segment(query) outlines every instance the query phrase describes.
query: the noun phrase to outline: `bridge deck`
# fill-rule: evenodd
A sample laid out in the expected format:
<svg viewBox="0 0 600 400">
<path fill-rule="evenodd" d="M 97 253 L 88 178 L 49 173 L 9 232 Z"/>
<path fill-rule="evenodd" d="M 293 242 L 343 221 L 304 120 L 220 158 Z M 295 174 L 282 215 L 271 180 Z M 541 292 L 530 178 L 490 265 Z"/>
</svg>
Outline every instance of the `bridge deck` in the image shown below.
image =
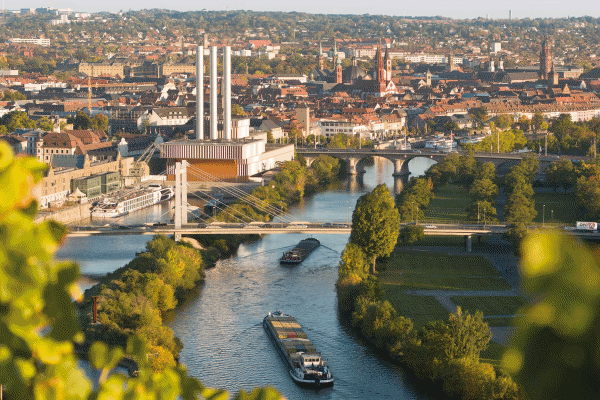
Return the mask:
<svg viewBox="0 0 600 400">
<path fill-rule="evenodd" d="M 148 226 L 136 226 L 116 225 L 108 227 L 88 226 L 80 226 L 72 227 L 68 234 L 69 237 L 77 237 L 107 235 L 131 235 L 180 234 L 206 234 L 210 235 L 229 234 L 284 234 L 293 233 L 316 234 L 351 234 L 351 225 L 341 223 L 311 223 L 306 225 L 277 223 L 267 223 L 261 226 L 238 224 L 219 224 L 204 226 L 196 224 L 187 224 L 177 230 L 173 224 Z M 425 235 L 457 236 L 498 234 L 506 232 L 506 227 L 499 225 L 486 226 L 482 225 L 436 225 L 436 228 L 424 228 Z M 401 227 L 407 225 L 402 223 Z"/>
</svg>

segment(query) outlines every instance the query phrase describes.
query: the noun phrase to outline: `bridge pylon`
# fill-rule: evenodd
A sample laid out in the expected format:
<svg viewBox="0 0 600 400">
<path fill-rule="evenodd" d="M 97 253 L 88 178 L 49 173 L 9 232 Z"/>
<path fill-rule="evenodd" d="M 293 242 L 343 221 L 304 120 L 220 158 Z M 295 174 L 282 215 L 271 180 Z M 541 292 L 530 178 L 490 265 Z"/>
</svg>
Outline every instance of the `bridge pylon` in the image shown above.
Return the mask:
<svg viewBox="0 0 600 400">
<path fill-rule="evenodd" d="M 174 221 L 175 229 L 181 229 L 183 224 L 188 224 L 187 199 L 187 164 L 186 160 L 181 162 L 176 162 L 175 167 L 175 214 Z"/>
</svg>

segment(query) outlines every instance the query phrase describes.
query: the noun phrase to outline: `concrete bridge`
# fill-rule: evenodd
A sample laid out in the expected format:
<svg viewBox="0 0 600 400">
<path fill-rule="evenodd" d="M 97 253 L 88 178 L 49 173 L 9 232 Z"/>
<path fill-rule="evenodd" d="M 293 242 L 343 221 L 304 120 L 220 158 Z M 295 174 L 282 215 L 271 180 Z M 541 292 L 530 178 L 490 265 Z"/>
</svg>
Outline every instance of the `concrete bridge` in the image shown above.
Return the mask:
<svg viewBox="0 0 600 400">
<path fill-rule="evenodd" d="M 409 174 L 408 163 L 411 159 L 422 157 L 431 159 L 437 162 L 441 161 L 450 154 L 431 149 L 400 150 L 392 149 L 373 149 L 369 148 L 361 149 L 337 149 L 296 147 L 296 153 L 303 156 L 306 160 L 309 167 L 319 155 L 328 155 L 342 160 L 346 162 L 349 174 L 354 175 L 364 172 L 361 161 L 368 157 L 381 157 L 390 160 L 394 165 L 394 176 L 401 176 Z M 532 154 L 530 153 L 475 153 L 474 156 L 478 161 L 485 162 L 492 162 L 497 168 L 501 165 L 506 163 L 517 164 L 524 158 L 525 154 Z M 540 171 L 544 171 L 551 162 L 566 158 L 578 160 L 586 158 L 580 157 L 568 156 L 538 156 L 540 160 Z"/>
</svg>

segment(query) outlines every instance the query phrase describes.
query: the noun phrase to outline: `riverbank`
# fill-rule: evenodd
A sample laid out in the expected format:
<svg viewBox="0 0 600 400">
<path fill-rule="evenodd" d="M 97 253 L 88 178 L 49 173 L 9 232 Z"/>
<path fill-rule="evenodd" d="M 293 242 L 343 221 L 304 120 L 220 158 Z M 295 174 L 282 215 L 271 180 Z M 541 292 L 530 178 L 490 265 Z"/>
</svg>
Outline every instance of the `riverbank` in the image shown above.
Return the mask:
<svg viewBox="0 0 600 400">
<path fill-rule="evenodd" d="M 214 265 L 217 261 L 234 255 L 242 242 L 258 238 L 252 235 L 195 235 L 196 247 L 184 242 L 176 243 L 165 237 L 158 236 L 146 244 L 146 249 L 125 266 L 100 279 L 100 283 L 86 291 L 85 300 L 81 306 L 82 326 L 86 326 L 87 340 L 100 340 L 124 346 L 129 335 L 136 334 L 143 336 L 149 346 L 149 352 L 154 355 L 151 360 L 154 370 L 160 370 L 175 364 L 182 347 L 181 342 L 170 329 L 164 326 L 163 319 L 167 313 L 175 309 L 189 291 L 201 284 L 204 277 L 204 268 Z M 275 207 L 280 212 L 307 195 L 317 192 L 321 183 L 331 182 L 338 178 L 341 169 L 337 160 L 324 156 L 312 163 L 316 168 L 305 168 L 297 162 L 285 163 L 274 177 L 272 186 L 256 188 L 251 195 L 259 201 L 250 206 L 242 201 L 231 204 L 226 212 L 216 215 L 214 219 L 226 218 L 237 211 L 246 210 L 246 215 L 251 212 L 254 219 L 270 220 L 272 216 L 268 207 Z M 92 299 L 97 295 L 100 324 L 92 324 Z"/>
</svg>

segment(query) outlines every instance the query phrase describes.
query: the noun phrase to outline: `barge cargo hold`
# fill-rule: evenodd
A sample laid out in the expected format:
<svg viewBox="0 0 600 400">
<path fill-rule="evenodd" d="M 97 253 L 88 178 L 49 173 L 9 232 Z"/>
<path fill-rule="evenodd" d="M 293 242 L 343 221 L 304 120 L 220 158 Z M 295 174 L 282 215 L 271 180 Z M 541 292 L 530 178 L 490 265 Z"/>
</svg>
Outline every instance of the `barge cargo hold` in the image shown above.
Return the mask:
<svg viewBox="0 0 600 400">
<path fill-rule="evenodd" d="M 319 240 L 312 238 L 308 238 L 299 242 L 293 249 L 288 251 L 284 253 L 280 260 L 280 264 L 298 264 L 305 260 L 312 252 L 320 246 Z"/>
<path fill-rule="evenodd" d="M 273 313 L 270 313 L 264 318 L 263 323 L 265 329 L 275 344 L 278 351 L 289 369 L 289 373 L 296 383 L 314 387 L 323 387 L 333 385 L 334 380 L 329 368 L 323 360 L 321 354 L 317 352 L 313 344 L 307 339 L 306 334 L 300 325 L 294 317 L 283 314 L 280 310 Z"/>
</svg>

